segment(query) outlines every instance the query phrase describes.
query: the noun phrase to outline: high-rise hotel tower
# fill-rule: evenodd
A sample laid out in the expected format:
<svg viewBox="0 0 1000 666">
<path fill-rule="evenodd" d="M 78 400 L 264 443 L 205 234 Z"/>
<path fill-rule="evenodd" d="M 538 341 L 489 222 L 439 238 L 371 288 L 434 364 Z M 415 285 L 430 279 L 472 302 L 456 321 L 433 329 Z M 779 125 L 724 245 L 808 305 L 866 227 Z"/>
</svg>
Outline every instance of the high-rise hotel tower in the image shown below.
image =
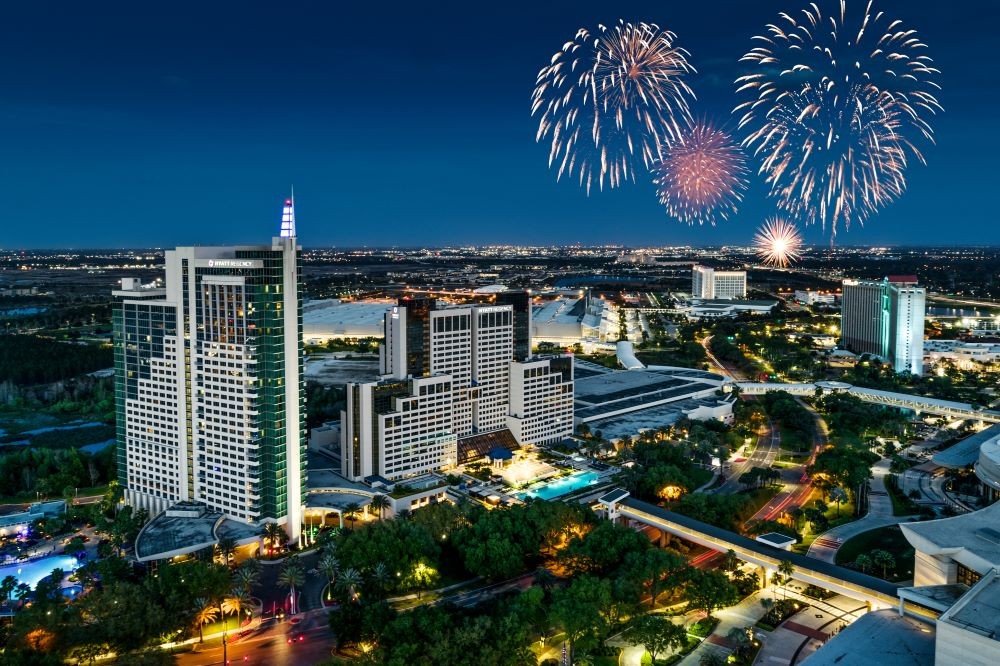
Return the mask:
<svg viewBox="0 0 1000 666">
<path fill-rule="evenodd" d="M 285 201 L 280 233 L 269 245 L 237 247 L 181 247 L 165 253 L 166 275 L 165 288 L 147 288 L 134 279 L 122 279 L 122 288 L 114 293 L 114 338 L 119 482 L 128 503 L 156 515 L 178 501 L 197 501 L 230 518 L 252 524 L 279 522 L 292 540 L 299 537 L 305 481 L 305 428 L 302 329 L 298 261 L 293 200 Z"/>
<path fill-rule="evenodd" d="M 346 408 L 342 413 L 341 446 L 343 476 L 356 481 L 374 477 L 395 481 L 460 464 L 476 438 L 496 432 L 497 436 L 486 440 L 503 443 L 505 433 L 517 446 L 557 442 L 571 434 L 573 426 L 573 357 L 531 358 L 530 320 L 531 300 L 525 292 L 502 293 L 492 305 L 442 305 L 433 299 L 403 299 L 385 313 L 385 340 L 380 349 L 380 377 L 378 381 L 347 384 Z"/>
<path fill-rule="evenodd" d="M 844 280 L 842 302 L 842 346 L 855 353 L 873 355 L 892 365 L 896 372 L 907 372 L 917 375 L 922 375 L 925 308 L 926 295 L 924 288 L 917 286 L 917 276 L 890 276 L 881 281 Z"/>
</svg>

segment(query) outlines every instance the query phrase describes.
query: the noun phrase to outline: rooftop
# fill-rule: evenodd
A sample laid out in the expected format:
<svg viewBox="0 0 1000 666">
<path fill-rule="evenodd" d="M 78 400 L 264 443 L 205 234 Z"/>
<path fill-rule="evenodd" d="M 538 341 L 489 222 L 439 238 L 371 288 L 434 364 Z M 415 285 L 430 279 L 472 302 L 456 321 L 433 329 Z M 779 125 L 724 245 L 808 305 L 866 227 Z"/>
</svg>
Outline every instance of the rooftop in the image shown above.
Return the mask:
<svg viewBox="0 0 1000 666">
<path fill-rule="evenodd" d="M 808 666 L 930 666 L 934 665 L 935 645 L 935 631 L 933 626 L 906 616 L 900 616 L 896 610 L 881 610 L 867 613 L 834 636 L 827 643 L 803 662 Z"/>
<path fill-rule="evenodd" d="M 996 640 L 1000 634 L 1000 582 L 996 570 L 992 570 L 970 589 L 968 593 L 958 601 L 958 603 L 940 617 L 938 621 L 947 623 L 965 630 Z"/>
<path fill-rule="evenodd" d="M 972 464 L 978 459 L 980 448 L 984 443 L 993 438 L 1000 437 L 1000 424 L 995 424 L 935 454 L 931 459 L 938 465 L 954 469 L 961 468 Z"/>
<path fill-rule="evenodd" d="M 1000 564 L 1000 533 L 997 529 L 1000 524 L 1000 502 L 978 511 L 957 516 L 935 520 L 900 524 L 904 536 L 919 552 L 928 555 L 946 555 L 968 567 L 981 572 L 990 570 Z"/>
<path fill-rule="evenodd" d="M 164 512 L 156 516 L 142 529 L 135 543 L 135 553 L 138 560 L 143 561 L 162 559 L 192 553 L 202 549 L 214 546 L 220 539 L 225 537 L 234 539 L 238 544 L 255 540 L 259 535 L 259 529 L 255 526 L 226 518 L 223 514 L 209 511 L 201 504 L 186 502 L 175 505 L 176 511 Z M 185 515 L 169 515 L 170 512 Z"/>
<path fill-rule="evenodd" d="M 337 299 L 326 299 L 328 300 L 308 301 L 303 306 L 303 336 L 307 338 L 314 336 L 345 335 L 349 336 L 362 334 L 381 335 L 384 325 L 384 313 L 394 305 L 389 301 L 370 301 L 342 302 Z"/>
</svg>

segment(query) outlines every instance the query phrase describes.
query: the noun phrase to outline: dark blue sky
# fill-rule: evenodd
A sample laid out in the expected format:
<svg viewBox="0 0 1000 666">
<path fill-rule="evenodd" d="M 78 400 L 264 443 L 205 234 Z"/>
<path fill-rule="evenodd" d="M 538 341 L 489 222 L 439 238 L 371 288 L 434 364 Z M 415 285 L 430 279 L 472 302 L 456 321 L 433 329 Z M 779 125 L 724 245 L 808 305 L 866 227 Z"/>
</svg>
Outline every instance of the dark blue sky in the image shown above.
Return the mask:
<svg viewBox="0 0 1000 666">
<path fill-rule="evenodd" d="M 197 2 L 33 2 L 0 8 L 0 194 L 3 198 L 1 247 L 134 247 L 257 241 L 277 232 L 281 201 L 291 183 L 296 187 L 300 239 L 305 246 L 410 245 L 461 243 L 530 243 L 717 244 L 747 241 L 763 217 L 775 211 L 757 180 L 740 215 L 717 228 L 684 226 L 666 217 L 647 182 L 589 196 L 569 180 L 558 184 L 546 167 L 547 147 L 536 145 L 528 103 L 537 71 L 578 27 L 625 20 L 656 22 L 675 31 L 700 73 L 690 80 L 699 96 L 698 115 L 727 120 L 738 59 L 778 11 L 799 11 L 805 0 L 699 0 L 680 2 L 541 1 L 390 3 L 373 1 Z M 868 224 L 837 236 L 840 244 L 1000 243 L 995 214 L 1000 82 L 991 44 L 1000 15 L 996 0 L 883 0 L 875 4 L 918 30 L 942 70 L 944 115 L 934 121 L 939 145 L 926 149 L 929 165 L 909 169 L 909 192 Z M 819 227 L 806 230 L 809 241 L 824 242 Z"/>
</svg>

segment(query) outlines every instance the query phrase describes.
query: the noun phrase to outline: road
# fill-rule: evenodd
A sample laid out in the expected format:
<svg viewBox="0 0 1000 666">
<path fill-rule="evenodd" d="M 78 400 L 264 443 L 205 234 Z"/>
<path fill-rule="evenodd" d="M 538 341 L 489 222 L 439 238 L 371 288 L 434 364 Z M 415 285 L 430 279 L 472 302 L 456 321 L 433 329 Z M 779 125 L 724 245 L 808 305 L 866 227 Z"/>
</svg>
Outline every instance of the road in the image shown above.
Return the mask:
<svg viewBox="0 0 1000 666">
<path fill-rule="evenodd" d="M 725 364 L 715 357 L 710 348 L 710 344 L 713 337 L 711 335 L 702 339 L 701 343 L 708 359 L 722 374 L 731 377 L 734 381 L 741 382 L 748 380 L 739 371 Z"/>
<path fill-rule="evenodd" d="M 733 494 L 743 489 L 738 480 L 741 474 L 755 467 L 771 468 L 780 451 L 780 432 L 769 424 L 766 432 L 758 437 L 757 444 L 753 452 L 745 461 L 733 463 L 725 482 L 719 486 L 709 491 L 720 494 Z"/>
<path fill-rule="evenodd" d="M 271 666 L 300 666 L 321 662 L 329 659 L 334 646 L 334 638 L 328 627 L 326 610 L 317 610 L 303 613 L 298 624 L 294 625 L 289 621 L 272 624 L 254 635 L 242 640 L 228 641 L 226 648 L 226 655 L 230 664 L 253 664 Z M 223 648 L 220 640 L 205 643 L 200 651 L 181 654 L 176 657 L 176 663 L 180 666 L 206 666 L 223 664 Z M 300 633 L 304 640 L 288 644 L 288 637 L 294 631 L 297 637 Z"/>
</svg>

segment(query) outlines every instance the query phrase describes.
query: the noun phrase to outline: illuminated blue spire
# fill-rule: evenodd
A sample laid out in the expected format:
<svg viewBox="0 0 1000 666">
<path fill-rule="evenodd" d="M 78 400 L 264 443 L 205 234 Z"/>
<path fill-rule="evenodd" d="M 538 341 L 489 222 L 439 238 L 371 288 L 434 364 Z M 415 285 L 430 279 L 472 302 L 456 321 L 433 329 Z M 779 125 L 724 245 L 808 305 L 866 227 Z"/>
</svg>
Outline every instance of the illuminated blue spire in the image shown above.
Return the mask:
<svg viewBox="0 0 1000 666">
<path fill-rule="evenodd" d="M 285 238 L 292 238 L 296 237 L 296 233 L 294 207 L 294 190 L 292 190 L 291 197 L 285 201 L 281 220 L 280 237 Z"/>
</svg>

